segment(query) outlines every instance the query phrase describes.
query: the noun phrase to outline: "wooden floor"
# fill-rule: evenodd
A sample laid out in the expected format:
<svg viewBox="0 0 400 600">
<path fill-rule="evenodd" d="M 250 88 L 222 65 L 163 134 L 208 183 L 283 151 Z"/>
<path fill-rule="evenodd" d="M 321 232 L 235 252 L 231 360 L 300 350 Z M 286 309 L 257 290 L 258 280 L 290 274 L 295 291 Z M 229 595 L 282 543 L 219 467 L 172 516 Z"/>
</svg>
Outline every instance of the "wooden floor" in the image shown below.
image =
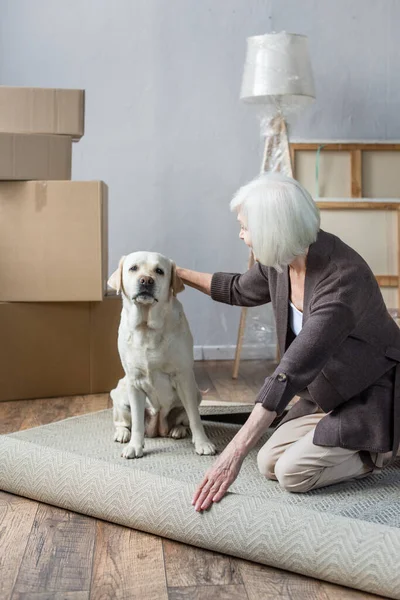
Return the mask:
<svg viewBox="0 0 400 600">
<path fill-rule="evenodd" d="M 0 600 L 105 600 L 109 599 L 144 600 L 271 600 L 282 599 L 332 600 L 369 599 L 378 597 L 351 590 L 305 577 L 192 547 L 8 494 L 0 491 Z M 0 433 L 7 433 L 110 407 L 108 395 L 97 395 L 0 403 Z M 200 388 L 209 390 L 207 396 L 224 400 L 253 402 L 255 395 L 267 373 L 265 362 L 243 361 L 240 377 L 235 383 L 231 378 L 232 363 L 228 362 L 196 363 L 196 375 Z"/>
</svg>

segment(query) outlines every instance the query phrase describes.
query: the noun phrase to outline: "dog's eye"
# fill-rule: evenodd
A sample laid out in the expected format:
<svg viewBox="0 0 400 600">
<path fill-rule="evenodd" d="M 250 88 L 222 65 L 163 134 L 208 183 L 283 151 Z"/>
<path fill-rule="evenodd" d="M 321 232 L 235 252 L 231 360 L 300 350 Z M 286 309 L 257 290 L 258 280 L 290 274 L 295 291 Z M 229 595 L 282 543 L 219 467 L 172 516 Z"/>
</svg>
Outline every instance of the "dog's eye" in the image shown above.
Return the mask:
<svg viewBox="0 0 400 600">
<path fill-rule="evenodd" d="M 128 270 L 132 271 L 136 271 L 138 270 L 138 266 L 136 265 L 134 265 Z"/>
<path fill-rule="evenodd" d="M 164 275 L 164 271 L 160 268 L 156 268 L 155 272 L 160 275 Z"/>
</svg>

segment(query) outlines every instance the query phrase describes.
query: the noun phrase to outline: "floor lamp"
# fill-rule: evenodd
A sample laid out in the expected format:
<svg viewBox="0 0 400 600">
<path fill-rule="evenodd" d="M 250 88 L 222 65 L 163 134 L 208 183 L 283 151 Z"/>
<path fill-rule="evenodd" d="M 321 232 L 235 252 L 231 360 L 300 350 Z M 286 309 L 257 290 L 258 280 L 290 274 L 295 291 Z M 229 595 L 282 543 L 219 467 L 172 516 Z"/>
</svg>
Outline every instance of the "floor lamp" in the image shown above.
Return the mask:
<svg viewBox="0 0 400 600">
<path fill-rule="evenodd" d="M 315 98 L 313 77 L 308 49 L 308 40 L 306 36 L 282 32 L 250 37 L 247 40 L 247 50 L 240 97 L 242 101 L 255 106 L 260 120 L 261 136 L 266 139 L 261 166 L 261 172 L 269 171 L 280 172 L 293 176 L 289 146 L 287 122 L 292 120 L 301 110 L 313 102 Z M 246 322 L 247 308 L 242 308 L 241 312 L 232 378 L 237 380 Z M 248 267 L 254 265 L 254 258 L 251 252 Z"/>
</svg>

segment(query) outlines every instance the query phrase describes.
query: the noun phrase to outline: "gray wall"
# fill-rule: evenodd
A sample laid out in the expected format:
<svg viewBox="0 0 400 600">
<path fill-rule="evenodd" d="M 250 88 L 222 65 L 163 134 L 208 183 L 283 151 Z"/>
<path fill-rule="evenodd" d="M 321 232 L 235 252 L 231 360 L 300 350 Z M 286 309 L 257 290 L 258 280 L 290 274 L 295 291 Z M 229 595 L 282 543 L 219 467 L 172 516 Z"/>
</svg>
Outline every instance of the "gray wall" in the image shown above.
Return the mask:
<svg viewBox="0 0 400 600">
<path fill-rule="evenodd" d="M 238 232 L 234 217 L 229 213 L 228 203 L 235 189 L 258 173 L 261 147 L 257 119 L 238 99 L 247 36 L 282 30 L 309 35 L 318 99 L 314 106 L 302 115 L 292 135 L 304 139 L 400 139 L 400 81 L 398 63 L 400 56 L 400 2 L 391 0 L 0 0 L 0 84 L 13 85 L 86 88 L 86 136 L 74 147 L 73 179 L 102 179 L 110 186 L 110 272 L 114 269 L 121 254 L 140 249 L 157 250 L 175 259 L 179 265 L 204 271 L 245 269 L 248 253 L 237 238 Z M 199 293 L 189 290 L 181 296 L 198 346 L 229 346 L 235 342 L 239 310 L 215 304 Z M 264 342 L 271 341 L 269 312 L 262 308 L 261 327 L 252 321 Z"/>
</svg>

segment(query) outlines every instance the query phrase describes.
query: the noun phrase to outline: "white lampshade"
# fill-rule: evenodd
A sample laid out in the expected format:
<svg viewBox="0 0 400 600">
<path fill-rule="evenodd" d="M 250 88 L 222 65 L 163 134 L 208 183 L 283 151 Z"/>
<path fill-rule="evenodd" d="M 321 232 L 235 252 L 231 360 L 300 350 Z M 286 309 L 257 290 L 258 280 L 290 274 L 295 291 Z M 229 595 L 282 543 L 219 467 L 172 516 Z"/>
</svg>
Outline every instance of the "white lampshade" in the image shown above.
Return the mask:
<svg viewBox="0 0 400 600">
<path fill-rule="evenodd" d="M 270 105 L 276 109 L 278 108 L 284 113 L 296 112 L 313 102 L 315 98 L 314 83 L 308 49 L 308 40 L 306 36 L 283 32 L 248 37 L 247 42 L 247 54 L 245 63 L 240 97 L 243 101 L 256 104 Z"/>
</svg>

